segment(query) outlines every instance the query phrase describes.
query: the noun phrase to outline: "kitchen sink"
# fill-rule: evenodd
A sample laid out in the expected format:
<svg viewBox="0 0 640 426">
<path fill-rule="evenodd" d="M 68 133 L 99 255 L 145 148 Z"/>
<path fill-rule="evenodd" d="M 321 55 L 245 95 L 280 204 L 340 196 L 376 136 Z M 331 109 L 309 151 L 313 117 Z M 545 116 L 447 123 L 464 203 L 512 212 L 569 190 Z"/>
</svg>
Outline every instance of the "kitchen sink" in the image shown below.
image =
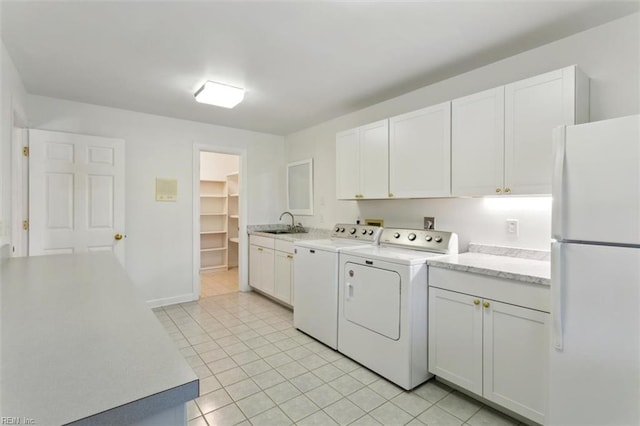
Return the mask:
<svg viewBox="0 0 640 426">
<path fill-rule="evenodd" d="M 307 233 L 308 231 L 302 228 L 295 228 L 293 229 L 285 229 L 271 230 L 259 231 L 262 232 L 272 234 L 290 234 L 303 233 Z"/>
</svg>

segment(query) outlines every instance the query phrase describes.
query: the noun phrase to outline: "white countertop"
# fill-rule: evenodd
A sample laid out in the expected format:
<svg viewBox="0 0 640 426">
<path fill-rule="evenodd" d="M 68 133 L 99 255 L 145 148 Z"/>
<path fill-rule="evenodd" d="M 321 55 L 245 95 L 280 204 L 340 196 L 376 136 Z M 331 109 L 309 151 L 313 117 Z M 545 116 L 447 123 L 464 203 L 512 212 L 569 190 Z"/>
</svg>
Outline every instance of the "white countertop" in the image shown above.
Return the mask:
<svg viewBox="0 0 640 426">
<path fill-rule="evenodd" d="M 488 254 L 498 252 L 494 250 L 485 250 L 478 246 L 470 244 L 470 252 L 443 256 L 427 260 L 430 266 L 492 276 L 535 284 L 550 285 L 550 261 L 535 259 L 531 255 L 532 250 L 522 250 L 522 257 L 517 257 L 519 254 L 517 249 L 510 249 L 509 255 Z"/>
<path fill-rule="evenodd" d="M 33 419 L 37 425 L 57 425 L 82 420 L 94 424 L 122 424 L 124 416 L 131 419 L 184 403 L 198 396 L 198 379 L 149 308 L 145 305 L 114 255 L 108 251 L 82 254 L 45 256 L 9 259 L 3 264 L 0 276 L 2 340 L 0 367 L 1 377 L 1 416 L 18 416 Z"/>
</svg>

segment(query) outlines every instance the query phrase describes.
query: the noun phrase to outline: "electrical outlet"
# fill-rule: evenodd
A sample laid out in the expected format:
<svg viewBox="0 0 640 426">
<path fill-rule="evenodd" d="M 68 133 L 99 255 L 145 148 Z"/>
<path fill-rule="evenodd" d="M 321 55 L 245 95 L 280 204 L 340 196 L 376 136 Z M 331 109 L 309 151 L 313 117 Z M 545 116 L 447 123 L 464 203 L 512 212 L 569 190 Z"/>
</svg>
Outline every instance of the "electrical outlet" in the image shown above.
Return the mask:
<svg viewBox="0 0 640 426">
<path fill-rule="evenodd" d="M 435 229 L 435 217 L 424 217 L 424 229 L 427 230 L 431 230 Z"/>
<path fill-rule="evenodd" d="M 518 236 L 519 232 L 519 221 L 516 219 L 508 219 L 506 220 L 507 228 L 507 233 L 509 234 L 513 234 L 514 236 Z"/>
</svg>

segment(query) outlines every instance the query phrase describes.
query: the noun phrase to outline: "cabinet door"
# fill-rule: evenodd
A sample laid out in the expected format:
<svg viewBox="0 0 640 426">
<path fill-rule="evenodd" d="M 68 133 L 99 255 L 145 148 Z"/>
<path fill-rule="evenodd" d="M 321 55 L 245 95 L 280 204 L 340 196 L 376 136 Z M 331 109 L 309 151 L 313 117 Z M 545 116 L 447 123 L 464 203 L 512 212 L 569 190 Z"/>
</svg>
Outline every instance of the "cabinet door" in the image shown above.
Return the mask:
<svg viewBox="0 0 640 426">
<path fill-rule="evenodd" d="M 387 198 L 389 193 L 388 181 L 389 171 L 389 157 L 388 152 L 389 146 L 388 121 L 387 119 L 360 127 L 360 193 L 363 198 Z"/>
<path fill-rule="evenodd" d="M 529 309 L 484 299 L 484 374 L 483 397 L 539 423 L 544 423 L 546 410 L 549 339 L 548 333 L 549 321 L 549 314 Z"/>
<path fill-rule="evenodd" d="M 389 151 L 389 184 L 391 196 L 399 198 L 450 196 L 451 124 L 451 102 L 440 104 L 391 118 L 389 124 L 390 128 Z"/>
<path fill-rule="evenodd" d="M 270 295 L 274 295 L 274 290 L 275 279 L 274 272 L 275 261 L 274 250 L 269 248 L 264 248 L 261 252 L 260 259 L 260 270 L 262 276 L 260 280 L 262 286 L 261 290 Z"/>
<path fill-rule="evenodd" d="M 429 336 L 428 363 L 430 372 L 477 394 L 482 395 L 482 380 L 483 374 L 482 367 L 482 307 L 479 299 L 468 295 L 439 289 L 431 287 L 429 291 Z"/>
<path fill-rule="evenodd" d="M 336 134 L 336 193 L 338 199 L 355 199 L 360 193 L 360 188 L 359 184 L 360 178 L 360 153 L 359 134 L 358 129 L 352 129 Z"/>
<path fill-rule="evenodd" d="M 454 100 L 452 104 L 452 171 L 452 196 L 470 196 L 498 194 L 503 192 L 504 156 L 504 86 Z"/>
<path fill-rule="evenodd" d="M 261 266 L 261 255 L 263 248 L 259 246 L 251 244 L 249 252 L 249 284 L 253 287 L 262 290 L 262 285 L 261 281 L 262 277 Z"/>
<path fill-rule="evenodd" d="M 505 86 L 505 192 L 517 194 L 551 194 L 552 160 L 552 130 L 559 125 L 575 124 L 575 67 L 569 67 L 513 83 Z"/>
<path fill-rule="evenodd" d="M 293 256 L 292 254 L 280 251 L 275 251 L 275 272 L 274 295 L 277 298 L 288 304 L 292 304 L 292 284 L 293 262 Z"/>
</svg>

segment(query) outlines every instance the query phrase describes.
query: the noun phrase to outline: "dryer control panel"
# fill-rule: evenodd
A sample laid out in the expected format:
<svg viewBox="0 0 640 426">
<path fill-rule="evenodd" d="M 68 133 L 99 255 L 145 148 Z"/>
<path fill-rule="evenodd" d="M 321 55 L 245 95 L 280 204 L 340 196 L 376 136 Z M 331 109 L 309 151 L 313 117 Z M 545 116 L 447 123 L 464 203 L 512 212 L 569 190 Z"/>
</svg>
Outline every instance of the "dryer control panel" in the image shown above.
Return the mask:
<svg viewBox="0 0 640 426">
<path fill-rule="evenodd" d="M 370 242 L 374 243 L 378 243 L 383 228 L 369 225 L 351 224 L 339 224 L 341 223 L 335 225 L 332 231 L 331 238 L 340 238 Z"/>
<path fill-rule="evenodd" d="M 380 241 L 380 245 L 398 246 L 416 250 L 420 250 L 446 254 L 454 254 L 458 253 L 458 237 L 454 232 L 418 229 L 392 228 L 386 228 L 381 232 Z"/>
</svg>

